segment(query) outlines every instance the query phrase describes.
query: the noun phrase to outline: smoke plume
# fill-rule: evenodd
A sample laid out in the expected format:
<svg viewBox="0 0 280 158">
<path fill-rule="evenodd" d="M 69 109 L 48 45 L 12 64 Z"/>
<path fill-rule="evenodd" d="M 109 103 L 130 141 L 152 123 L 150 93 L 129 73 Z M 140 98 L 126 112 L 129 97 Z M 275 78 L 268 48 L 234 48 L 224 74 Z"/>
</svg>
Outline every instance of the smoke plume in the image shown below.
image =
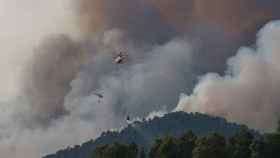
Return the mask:
<svg viewBox="0 0 280 158">
<path fill-rule="evenodd" d="M 235 121 L 249 125 L 251 127 L 264 130 L 274 130 L 278 120 L 279 119 L 280 109 L 279 105 L 280 101 L 278 96 L 280 91 L 280 75 L 279 55 L 280 27 L 280 23 L 278 21 L 266 25 L 258 34 L 258 39 L 255 48 L 247 47 L 241 47 L 236 55 L 228 60 L 228 68 L 225 77 L 215 73 L 210 73 L 200 78 L 199 82 L 194 89 L 193 94 L 189 96 L 183 96 L 176 110 L 182 110 L 190 112 L 201 112 L 224 117 L 230 120 Z"/>
<path fill-rule="evenodd" d="M 69 37 L 65 35 L 57 35 L 54 37 L 50 37 L 44 40 L 42 44 L 37 48 L 35 50 L 35 56 L 30 63 L 27 68 L 25 73 L 24 86 L 24 95 L 29 98 L 30 105 L 32 109 L 30 124 L 26 124 L 31 127 L 37 123 L 44 126 L 49 124 L 53 120 L 57 119 L 61 116 L 68 113 L 64 107 L 64 99 L 65 95 L 69 92 L 71 88 L 69 84 L 75 76 L 78 71 L 78 69 L 81 59 L 81 54 L 79 50 L 80 46 L 76 43 Z"/>
<path fill-rule="evenodd" d="M 182 98 L 178 108 L 188 111 L 198 111 L 226 117 L 231 120 L 247 123 L 251 126 L 267 130 L 272 128 L 277 115 L 269 116 L 269 112 L 280 110 L 276 108 L 277 100 L 278 73 L 277 62 L 277 25 L 268 25 L 261 33 L 257 49 L 241 49 L 236 57 L 229 59 L 229 70 L 225 72 L 227 59 L 235 55 L 238 48 L 242 45 L 251 45 L 255 39 L 256 31 L 269 21 L 279 18 L 280 13 L 276 7 L 280 3 L 272 0 L 215 0 L 210 2 L 199 0 L 177 0 L 173 1 L 155 0 L 126 0 L 122 1 L 110 0 L 82 0 L 76 1 L 67 0 L 56 2 L 44 2 L 52 6 L 60 6 L 53 10 L 42 4 L 34 9 L 28 8 L 21 12 L 32 11 L 33 16 L 21 21 L 21 26 L 16 23 L 9 24 L 20 30 L 26 25 L 28 29 L 22 36 L 16 32 L 16 38 L 28 41 L 28 51 L 22 51 L 20 46 L 18 51 L 27 56 L 19 67 L 24 67 L 17 77 L 18 93 L 8 101 L 0 101 L 0 157 L 23 158 L 37 158 L 41 156 L 67 146 L 77 144 L 95 137 L 104 130 L 126 126 L 125 116 L 129 115 L 132 119 L 160 114 L 153 111 L 172 111 L 176 106 L 180 93 L 190 94 L 195 86 L 194 95 Z M 128 57 L 124 64 L 120 65 L 114 64 L 112 58 L 120 51 L 126 52 Z M 36 1 L 30 0 L 26 3 L 20 3 L 20 6 L 32 6 Z M 17 48 L 17 42 L 11 40 L 7 46 Z M 105 97 L 99 102 L 94 93 L 100 93 Z M 210 72 L 215 72 L 200 79 L 197 87 L 198 77 Z M 257 116 L 265 118 L 260 124 L 256 124 Z M 239 111 L 243 112 L 244 116 L 239 118 Z M 204 98 L 214 98 L 209 106 L 211 99 L 205 101 Z M 64 18 L 57 18 L 58 14 Z"/>
<path fill-rule="evenodd" d="M 194 48 L 190 56 L 192 61 L 187 63 L 184 71 L 180 70 L 181 63 L 173 70 L 179 74 L 183 75 L 171 81 L 176 82 L 170 92 L 159 95 L 159 99 L 153 99 L 152 95 L 137 103 L 154 104 L 157 106 L 168 105 L 174 105 L 176 101 L 176 97 L 179 93 L 184 92 L 189 93 L 196 81 L 196 76 L 201 75 L 207 72 L 217 72 L 222 75 L 225 68 L 227 58 L 235 54 L 236 49 L 242 44 L 246 44 L 253 40 L 257 29 L 266 21 L 272 19 L 277 18 L 279 15 L 274 9 L 272 5 L 267 5 L 252 1 L 225 1 L 217 0 L 212 3 L 197 1 L 182 1 L 176 3 L 159 1 L 143 1 L 133 0 L 120 3 L 116 1 L 108 0 L 103 1 L 99 0 L 81 0 L 76 2 L 78 14 L 78 20 L 84 39 L 77 41 L 72 39 L 67 35 L 56 35 L 43 41 L 41 45 L 36 48 L 34 57 L 29 64 L 30 65 L 25 74 L 24 85 L 24 92 L 29 99 L 32 109 L 32 113 L 27 125 L 31 127 L 38 125 L 48 126 L 54 120 L 61 118 L 68 113 L 64 103 L 65 97 L 71 90 L 70 83 L 82 74 L 91 72 L 90 78 L 83 82 L 83 86 L 82 91 L 90 92 L 100 87 L 102 83 L 98 83 L 99 78 L 117 70 L 107 62 L 101 63 L 94 58 L 99 58 L 94 54 L 101 54 L 105 56 L 109 54 L 113 57 L 118 51 L 127 51 L 132 59 L 130 65 L 135 65 L 135 59 L 139 62 L 147 61 L 139 59 L 154 53 L 155 47 L 167 44 L 175 38 L 182 38 L 186 41 L 188 40 Z M 133 97 L 123 95 L 119 95 L 118 101 L 126 100 Z M 153 106 L 139 113 L 140 116 L 152 109 Z M 215 13 L 218 7 L 222 8 L 219 12 Z M 107 32 L 104 38 L 100 36 L 105 32 Z M 244 6 L 250 7 L 250 10 L 244 8 Z M 92 73 L 98 70 L 98 74 Z M 122 78 L 117 78 L 120 80 L 126 80 Z M 180 26 L 186 29 L 177 28 Z M 187 9 L 187 13 L 182 11 Z M 184 16 L 189 14 L 189 18 Z M 170 16 L 174 17 L 174 22 Z M 135 98 L 140 98 L 136 94 Z M 117 32 L 109 30 L 118 30 Z M 167 6 L 171 6 L 168 10 Z"/>
<path fill-rule="evenodd" d="M 77 3 L 77 9 L 79 13 L 78 18 L 81 25 L 82 30 L 88 33 L 96 32 L 100 32 L 113 29 L 114 28 L 118 28 L 126 31 L 128 35 L 141 41 L 150 42 L 163 42 L 171 38 L 175 35 L 175 30 L 163 21 L 157 11 L 154 7 L 149 0 L 145 0 L 141 1 L 137 0 L 125 0 L 120 2 L 111 0 L 79 0 Z"/>
</svg>

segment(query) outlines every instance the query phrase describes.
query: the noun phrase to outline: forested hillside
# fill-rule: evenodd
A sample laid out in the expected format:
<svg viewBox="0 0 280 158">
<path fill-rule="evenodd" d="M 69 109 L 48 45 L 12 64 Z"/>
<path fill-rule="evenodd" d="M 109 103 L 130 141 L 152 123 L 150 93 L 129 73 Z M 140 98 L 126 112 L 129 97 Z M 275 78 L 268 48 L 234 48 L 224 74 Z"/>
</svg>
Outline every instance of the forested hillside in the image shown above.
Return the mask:
<svg viewBox="0 0 280 158">
<path fill-rule="evenodd" d="M 243 128 L 233 136 L 231 138 L 227 139 L 222 135 L 218 133 L 212 133 L 206 136 L 198 136 L 194 134 L 191 130 L 178 137 L 167 136 L 161 139 L 156 139 L 153 145 L 150 150 L 145 150 L 145 148 L 139 148 L 135 143 L 127 144 L 121 144 L 117 142 L 107 145 L 101 145 L 96 148 L 91 157 L 92 158 L 280 158 L 280 131 L 273 133 L 263 135 L 260 137 L 254 136 L 247 128 Z"/>
<path fill-rule="evenodd" d="M 168 135 L 170 136 L 177 137 L 182 136 L 187 130 L 192 130 L 195 135 L 200 136 L 205 136 L 211 133 L 215 132 L 225 136 L 228 139 L 241 130 L 243 126 L 233 123 L 228 123 L 225 119 L 216 117 L 209 116 L 204 114 L 196 113 L 192 113 L 176 112 L 168 114 L 162 117 L 156 117 L 153 119 L 138 121 L 128 125 L 128 126 L 119 132 L 108 131 L 103 133 L 95 140 L 91 140 L 82 144 L 67 148 L 59 151 L 54 154 L 43 157 L 44 158 L 90 158 L 96 147 L 100 145 L 111 144 L 114 142 L 124 143 L 125 144 L 136 143 L 140 149 L 144 146 L 145 150 L 149 150 L 153 144 L 154 140 L 158 138 L 162 138 Z M 250 132 L 254 135 L 258 135 L 257 132 L 251 130 Z"/>
</svg>

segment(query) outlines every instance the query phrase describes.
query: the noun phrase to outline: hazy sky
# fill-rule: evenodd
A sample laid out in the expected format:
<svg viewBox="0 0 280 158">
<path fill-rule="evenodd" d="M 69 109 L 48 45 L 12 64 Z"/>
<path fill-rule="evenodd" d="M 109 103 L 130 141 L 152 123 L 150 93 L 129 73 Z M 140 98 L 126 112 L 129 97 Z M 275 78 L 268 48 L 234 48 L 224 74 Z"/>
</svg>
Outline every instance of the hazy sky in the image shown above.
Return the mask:
<svg viewBox="0 0 280 158">
<path fill-rule="evenodd" d="M 72 0 L 23 0 L 25 1 L 17 0 L 0 0 L 0 29 L 1 27 L 0 36 L 0 70 L 1 74 L 0 81 L 0 94 L 1 98 L 0 100 L 10 98 L 10 96 L 14 96 L 19 87 L 18 82 L 18 75 L 23 63 L 29 58 L 32 53 L 32 48 L 37 45 L 42 37 L 52 33 L 58 33 L 69 32 L 69 30 L 73 29 L 73 19 L 70 19 L 73 10 L 72 10 L 69 2 Z"/>
<path fill-rule="evenodd" d="M 37 148 L 27 146 L 26 141 L 21 142 L 19 136 L 23 138 L 27 136 L 22 129 L 19 135 L 14 131 L 21 126 L 17 124 L 11 116 L 14 110 L 20 108 L 25 103 L 17 104 L 13 101 L 21 95 L 20 91 L 22 87 L 22 73 L 28 60 L 32 59 L 33 51 L 41 42 L 41 40 L 50 35 L 60 33 L 74 34 L 75 30 L 75 22 L 71 0 L 0 0 L 0 81 L 0 111 L 1 119 L 0 123 L 1 127 L 0 132 L 1 133 L 0 140 L 0 157 L 7 157 L 14 158 L 18 157 L 29 158 L 35 158 L 45 152 L 41 151 L 47 149 Z M 11 129 L 15 132 L 8 141 L 2 139 L 5 132 Z M 16 146 L 12 146 L 16 143 L 10 143 L 14 140 L 19 143 L 22 145 Z M 5 125 L 10 124 L 9 127 Z"/>
</svg>

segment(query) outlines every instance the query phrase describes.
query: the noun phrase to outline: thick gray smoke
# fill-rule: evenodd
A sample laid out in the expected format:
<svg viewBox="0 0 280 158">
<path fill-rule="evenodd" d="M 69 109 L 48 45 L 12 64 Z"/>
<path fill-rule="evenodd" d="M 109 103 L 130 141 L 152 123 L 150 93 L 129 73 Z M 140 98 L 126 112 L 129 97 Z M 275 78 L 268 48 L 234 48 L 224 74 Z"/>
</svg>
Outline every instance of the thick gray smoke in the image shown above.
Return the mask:
<svg viewBox="0 0 280 158">
<path fill-rule="evenodd" d="M 37 107 L 29 106 L 27 101 L 21 99 L 22 108 L 20 108 L 20 112 L 8 111 L 8 115 L 14 116 L 12 122 L 14 121 L 13 126 L 7 126 L 11 121 L 4 121 L 2 126 L 9 127 L 2 131 L 3 136 L 0 147 L 0 151 L 14 157 L 20 156 L 28 147 L 28 157 L 38 157 L 38 154 L 46 154 L 68 145 L 74 145 L 91 138 L 105 129 L 118 128 L 126 125 L 125 117 L 129 114 L 132 118 L 147 116 L 150 112 L 160 110 L 169 110 L 173 109 L 172 104 L 177 101 L 177 96 L 184 91 L 184 87 L 190 87 L 194 83 L 188 81 L 196 79 L 189 68 L 192 64 L 192 46 L 184 39 L 176 38 L 163 45 L 156 45 L 148 49 L 135 47 L 126 42 L 122 41 L 126 38 L 122 31 L 114 29 L 107 32 L 97 37 L 83 47 L 83 51 L 93 52 L 91 53 L 85 53 L 87 57 L 84 60 L 84 64 L 80 65 L 79 71 L 71 82 L 69 92 L 65 98 L 63 106 L 56 106 L 63 108 L 67 115 L 52 122 L 47 129 L 35 128 L 30 129 L 22 128 L 21 124 L 22 120 L 26 121 L 32 125 L 37 125 L 41 118 L 50 119 L 43 112 L 49 110 L 50 115 L 57 110 L 53 107 Z M 113 63 L 112 59 L 116 50 L 116 46 L 126 46 L 127 53 L 130 51 L 128 61 L 123 65 L 117 65 Z M 98 99 L 94 94 L 94 92 L 102 93 L 104 97 L 99 104 Z M 38 114 L 30 118 L 37 118 L 35 122 L 28 120 L 33 113 Z M 50 83 L 49 87 L 52 88 L 52 82 L 45 82 Z M 35 91 L 39 94 L 45 94 L 39 91 Z M 52 93 L 46 93 L 52 97 Z M 72 65 L 71 70 L 76 67 Z M 43 76 L 48 79 L 48 76 Z M 50 66 L 47 70 L 52 68 Z"/>
<path fill-rule="evenodd" d="M 43 126 L 48 125 L 53 119 L 57 119 L 61 116 L 68 113 L 64 107 L 64 98 L 66 94 L 70 91 L 70 83 L 75 76 L 78 71 L 78 69 L 82 56 L 79 49 L 80 46 L 76 43 L 69 37 L 65 35 L 58 35 L 47 39 L 35 50 L 35 56 L 30 63 L 25 73 L 24 86 L 24 95 L 29 98 L 30 105 L 32 108 L 32 112 L 30 115 L 30 120 L 24 120 L 27 126 L 32 127 L 38 123 Z"/>
<path fill-rule="evenodd" d="M 246 44 L 253 40 L 257 29 L 268 20 L 278 17 L 280 13 L 274 11 L 274 7 L 269 3 L 263 3 L 252 1 L 228 1 L 216 0 L 211 4 L 197 0 L 169 2 L 168 3 L 158 0 L 150 1 L 128 0 L 121 2 L 110 0 L 82 0 L 74 2 L 77 4 L 78 14 L 77 18 L 81 29 L 80 31 L 84 33 L 85 37 L 81 42 L 76 42 L 65 35 L 64 37 L 54 37 L 49 40 L 45 40 L 42 45 L 37 48 L 34 59 L 30 62 L 31 68 L 25 74 L 25 80 L 24 85 L 25 93 L 30 99 L 33 109 L 30 120 L 26 122 L 31 127 L 37 124 L 48 125 L 54 120 L 58 119 L 68 113 L 64 106 L 64 97 L 70 90 L 70 83 L 76 75 L 79 68 L 82 71 L 99 68 L 97 76 L 90 75 L 92 82 L 96 82 L 100 76 L 107 75 L 107 73 L 112 71 L 107 64 L 103 63 L 103 68 L 98 65 L 93 65 L 94 68 L 85 68 L 95 60 L 93 54 L 116 54 L 118 51 L 127 50 L 131 57 L 136 58 L 152 53 L 151 49 L 158 45 L 164 44 L 177 37 L 189 38 L 195 47 L 192 54 L 192 61 L 187 68 L 187 73 L 181 74 L 183 79 L 177 79 L 181 82 L 174 81 L 179 85 L 174 87 L 174 93 L 169 92 L 171 95 L 159 95 L 159 98 L 168 98 L 166 103 L 164 99 L 151 99 L 151 96 L 146 98 L 145 104 L 161 104 L 170 105 L 175 104 L 177 94 L 183 91 L 187 93 L 191 91 L 197 76 L 210 71 L 213 72 L 223 73 L 226 63 L 227 58 L 233 55 L 240 44 Z M 107 47 L 95 41 L 101 40 L 96 38 L 91 42 L 92 37 L 115 28 L 121 30 L 125 36 L 122 40 L 122 45 L 117 43 L 110 46 L 112 50 L 108 51 L 103 49 Z M 85 83 L 85 91 L 98 87 L 100 83 L 90 86 Z M 119 100 L 125 100 L 129 96 L 121 95 Z M 217 5 L 221 8 L 219 12 L 215 14 L 211 13 L 217 10 Z M 229 16 L 235 17 L 233 21 L 229 20 Z M 250 10 L 245 9 L 244 5 L 250 7 Z"/>
<path fill-rule="evenodd" d="M 279 45 L 280 37 L 280 23 L 277 21 L 266 26 L 259 32 L 256 47 L 257 48 L 245 47 L 240 48 L 236 56 L 233 57 L 228 60 L 228 68 L 225 77 L 215 73 L 210 73 L 200 78 L 200 82 L 196 86 L 192 95 L 182 97 L 176 110 L 181 110 L 191 112 L 201 112 L 224 117 L 232 121 L 235 121 L 249 125 L 251 127 L 264 130 L 274 130 L 280 115 L 280 102 L 279 98 L 280 88 L 280 75 L 279 53 L 280 49 Z"/>
<path fill-rule="evenodd" d="M 217 0 L 211 4 L 197 0 L 166 2 L 162 0 L 126 0 L 121 2 L 113 0 L 80 0 L 75 2 L 78 6 L 78 21 L 81 34 L 79 39 L 74 39 L 67 35 L 53 35 L 37 44 L 32 57 L 24 70 L 22 80 L 23 91 L 19 98 L 15 98 L 16 102 L 2 103 L 3 107 L 0 112 L 3 117 L 0 121 L 0 150 L 1 156 L 15 158 L 21 157 L 28 158 L 36 158 L 45 154 L 53 152 L 63 147 L 80 143 L 96 136 L 102 131 L 113 128 L 119 128 L 126 124 L 125 118 L 128 114 L 133 118 L 144 117 L 155 111 L 170 111 L 174 109 L 181 93 L 190 94 L 197 81 L 197 77 L 209 72 L 216 72 L 223 76 L 227 59 L 235 54 L 238 47 L 242 44 L 250 43 L 254 39 L 256 30 L 269 20 L 276 18 L 280 15 L 274 8 L 271 1 L 260 5 L 258 1 Z M 126 51 L 129 59 L 122 65 L 115 65 L 112 59 L 120 51 Z M 104 98 L 98 104 L 98 99 L 94 94 L 95 92 L 103 94 Z M 217 5 L 222 9 L 215 13 Z M 247 7 L 252 9 L 243 9 Z"/>
<path fill-rule="evenodd" d="M 85 118 L 90 116 L 93 117 L 103 108 L 112 110 L 107 115 L 113 115 L 123 123 L 127 114 L 135 117 L 139 116 L 143 117 L 153 110 L 159 110 L 166 106 L 170 111 L 173 107 L 167 106 L 177 101 L 177 96 L 187 87 L 191 87 L 195 79 L 195 75 L 192 71 L 191 67 L 193 63 L 193 56 L 190 45 L 184 39 L 175 39 L 163 45 L 157 45 L 147 50 L 119 43 L 122 33 L 118 30 L 112 30 L 105 33 L 103 43 L 97 44 L 102 47 L 92 50 L 100 53 L 88 58 L 92 59 L 89 63 L 82 66 L 83 67 L 72 83 L 72 90 L 66 98 L 66 105 L 69 110 L 76 108 L 85 110 L 86 114 L 84 114 Z M 127 63 L 123 65 L 116 65 L 111 61 L 115 51 L 115 44 L 125 48 L 129 55 Z M 93 98 L 97 99 L 93 92 L 104 93 L 104 100 L 99 104 L 95 101 L 89 102 L 88 99 Z M 81 108 L 84 105 L 93 110 Z"/>
<path fill-rule="evenodd" d="M 136 38 L 138 42 L 152 43 L 162 42 L 166 41 L 171 38 L 176 34 L 175 30 L 165 22 L 149 0 L 125 0 L 121 1 L 107 0 L 78 0 L 77 3 L 77 8 L 79 12 L 78 18 L 81 25 L 81 29 L 87 33 L 97 32 L 101 32 L 115 28 L 119 28 L 125 30 L 128 35 L 134 39 Z"/>
</svg>

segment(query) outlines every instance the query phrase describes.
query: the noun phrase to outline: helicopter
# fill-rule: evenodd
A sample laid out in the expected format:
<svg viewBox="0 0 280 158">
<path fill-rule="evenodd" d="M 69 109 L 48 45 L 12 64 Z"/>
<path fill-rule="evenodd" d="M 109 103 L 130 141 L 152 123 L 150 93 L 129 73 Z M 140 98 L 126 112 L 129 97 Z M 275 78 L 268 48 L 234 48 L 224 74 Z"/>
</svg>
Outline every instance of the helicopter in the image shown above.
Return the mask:
<svg viewBox="0 0 280 158">
<path fill-rule="evenodd" d="M 118 55 L 114 57 L 114 63 L 119 64 L 123 64 L 125 60 L 127 57 L 126 53 L 124 52 L 120 52 L 117 54 Z"/>
<path fill-rule="evenodd" d="M 129 114 L 126 118 L 126 121 L 131 121 Z"/>
<path fill-rule="evenodd" d="M 99 104 L 104 97 L 101 93 L 94 92 L 93 94 L 98 97 L 98 102 Z"/>
</svg>

